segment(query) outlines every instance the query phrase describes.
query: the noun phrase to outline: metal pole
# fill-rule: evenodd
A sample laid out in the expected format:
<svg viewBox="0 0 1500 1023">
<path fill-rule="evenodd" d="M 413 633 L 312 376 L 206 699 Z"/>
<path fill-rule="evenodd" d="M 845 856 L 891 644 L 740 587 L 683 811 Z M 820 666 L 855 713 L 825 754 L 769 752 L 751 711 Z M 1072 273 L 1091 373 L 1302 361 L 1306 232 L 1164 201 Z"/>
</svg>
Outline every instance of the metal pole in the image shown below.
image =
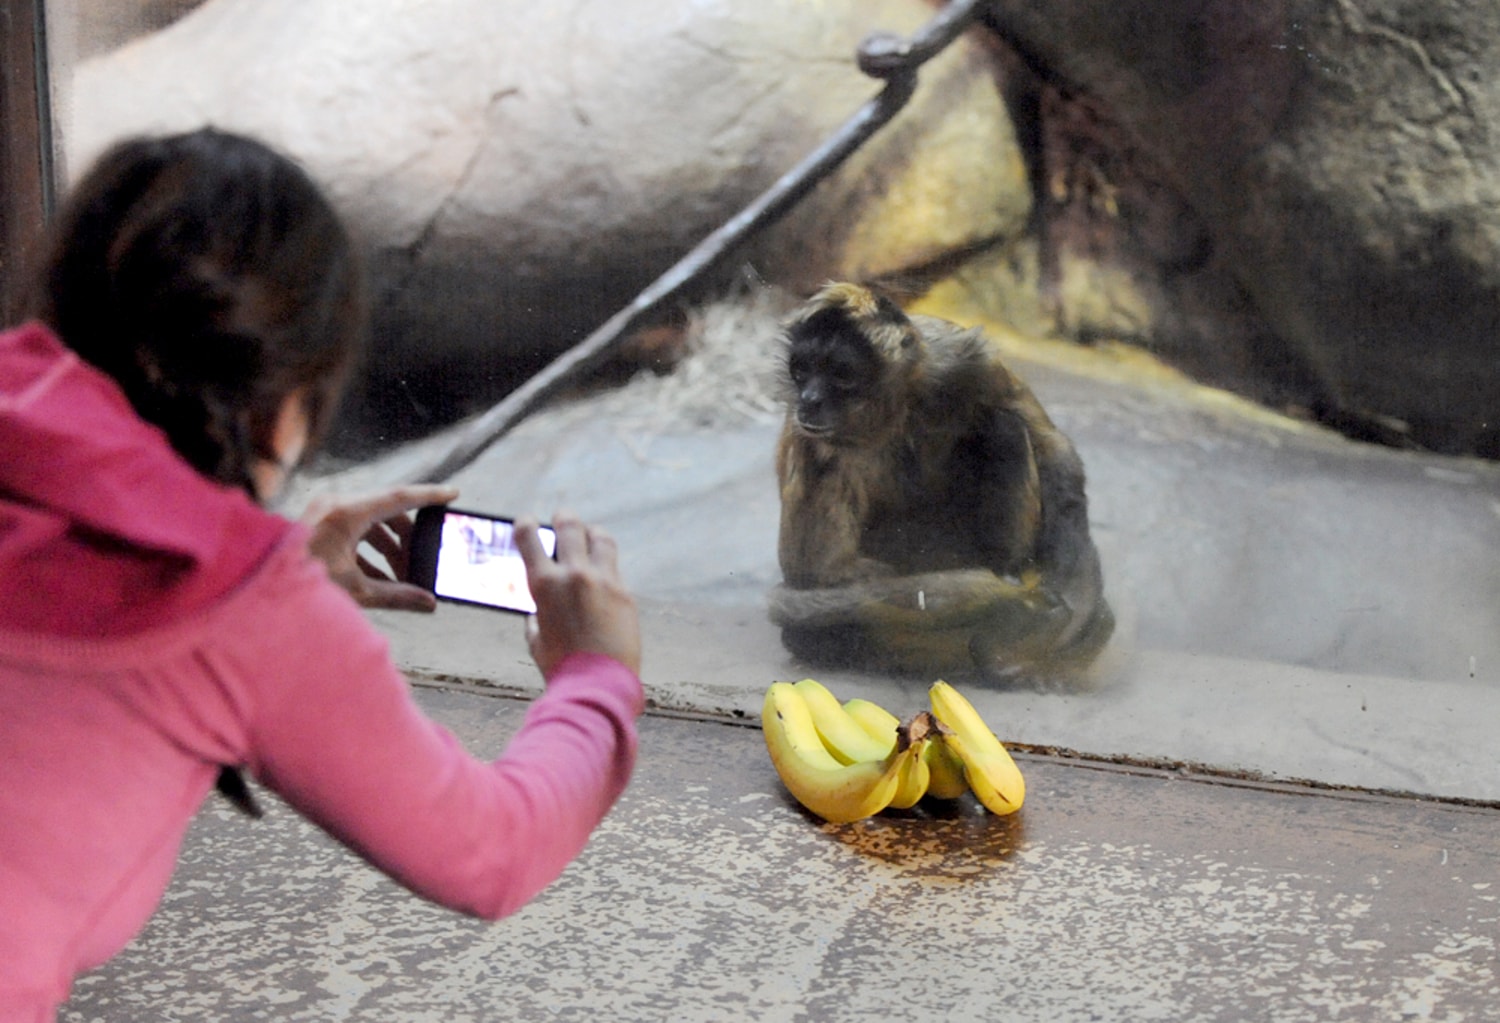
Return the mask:
<svg viewBox="0 0 1500 1023">
<path fill-rule="evenodd" d="M 718 228 L 599 328 L 485 412 L 469 422 L 447 454 L 417 476 L 415 482 L 436 483 L 448 480 L 563 388 L 575 374 L 595 368 L 607 359 L 613 348 L 661 306 L 717 266 L 750 236 L 774 223 L 902 109 L 916 88 L 918 68 L 952 42 L 975 18 L 980 0 L 954 0 L 909 40 L 881 32 L 866 38 L 857 55 L 862 72 L 885 81 L 885 87 L 829 138 L 735 216 Z"/>
<path fill-rule="evenodd" d="M 11 324 L 20 316 L 24 280 L 32 251 L 44 228 L 52 184 L 50 180 L 51 144 L 44 36 L 43 0 L 3 0 L 0 4 L 0 323 Z"/>
</svg>

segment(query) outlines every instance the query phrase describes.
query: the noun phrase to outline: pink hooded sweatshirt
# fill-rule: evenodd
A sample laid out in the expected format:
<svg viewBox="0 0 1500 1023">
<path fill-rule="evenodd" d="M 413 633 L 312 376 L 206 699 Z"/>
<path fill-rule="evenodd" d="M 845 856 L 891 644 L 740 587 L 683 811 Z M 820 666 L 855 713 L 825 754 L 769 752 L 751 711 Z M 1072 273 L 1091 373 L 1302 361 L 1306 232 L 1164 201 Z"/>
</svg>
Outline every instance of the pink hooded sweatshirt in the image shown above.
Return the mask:
<svg viewBox="0 0 1500 1023">
<path fill-rule="evenodd" d="M 626 786 L 634 764 L 643 689 L 633 673 L 610 658 L 580 653 L 561 663 L 499 760 L 481 763 L 415 706 L 381 636 L 306 550 L 306 530 L 257 507 L 243 493 L 208 482 L 175 454 L 161 433 L 138 418 L 112 380 L 83 363 L 41 325 L 0 333 L 0 1023 L 52 1021 L 75 976 L 114 955 L 146 923 L 168 882 L 185 829 L 224 765 L 241 765 L 302 813 L 414 892 L 457 910 L 494 919 L 516 910 L 559 875 Z"/>
</svg>

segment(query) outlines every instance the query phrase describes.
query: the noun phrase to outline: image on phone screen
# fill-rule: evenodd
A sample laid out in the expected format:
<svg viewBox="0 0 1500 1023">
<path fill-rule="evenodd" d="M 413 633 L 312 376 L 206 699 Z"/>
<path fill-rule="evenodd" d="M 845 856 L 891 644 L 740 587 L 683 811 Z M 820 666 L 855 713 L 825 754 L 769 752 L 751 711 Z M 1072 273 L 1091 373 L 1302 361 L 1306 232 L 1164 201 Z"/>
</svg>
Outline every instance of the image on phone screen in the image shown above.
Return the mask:
<svg viewBox="0 0 1500 1023">
<path fill-rule="evenodd" d="M 430 565 L 430 579 L 415 580 L 429 586 L 438 598 L 528 614 L 536 612 L 536 605 L 530 593 L 524 563 L 515 542 L 513 520 L 449 508 L 423 509 L 418 518 L 419 546 L 427 549 L 418 559 Z M 555 553 L 556 535 L 550 527 L 541 526 L 539 537 L 549 557 Z"/>
</svg>

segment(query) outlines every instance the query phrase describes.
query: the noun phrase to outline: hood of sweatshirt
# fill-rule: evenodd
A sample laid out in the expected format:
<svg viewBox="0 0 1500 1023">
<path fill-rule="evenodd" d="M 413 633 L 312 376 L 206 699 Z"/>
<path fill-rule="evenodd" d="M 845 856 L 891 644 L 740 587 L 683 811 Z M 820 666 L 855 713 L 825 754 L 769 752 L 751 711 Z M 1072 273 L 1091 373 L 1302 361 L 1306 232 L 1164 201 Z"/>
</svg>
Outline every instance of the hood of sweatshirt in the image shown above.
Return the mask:
<svg viewBox="0 0 1500 1023">
<path fill-rule="evenodd" d="M 0 334 L 0 630 L 77 637 L 118 637 L 173 623 L 213 605 L 254 571 L 292 526 L 288 521 L 259 507 L 244 492 L 209 481 L 176 454 L 162 432 L 138 417 L 115 381 L 78 358 L 44 326 L 32 323 Z"/>
</svg>

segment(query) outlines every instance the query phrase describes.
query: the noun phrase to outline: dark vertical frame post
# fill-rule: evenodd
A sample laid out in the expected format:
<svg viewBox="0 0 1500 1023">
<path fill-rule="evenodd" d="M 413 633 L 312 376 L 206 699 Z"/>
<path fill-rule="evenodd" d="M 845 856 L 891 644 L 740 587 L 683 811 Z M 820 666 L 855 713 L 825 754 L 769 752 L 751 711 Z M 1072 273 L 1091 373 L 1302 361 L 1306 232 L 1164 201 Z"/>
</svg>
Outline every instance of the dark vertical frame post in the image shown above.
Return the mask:
<svg viewBox="0 0 1500 1023">
<path fill-rule="evenodd" d="M 45 49 L 43 35 L 43 0 L 0 0 L 0 324 L 12 324 L 18 316 L 24 273 L 45 221 L 49 184 L 47 172 L 50 141 L 46 115 Z"/>
</svg>

